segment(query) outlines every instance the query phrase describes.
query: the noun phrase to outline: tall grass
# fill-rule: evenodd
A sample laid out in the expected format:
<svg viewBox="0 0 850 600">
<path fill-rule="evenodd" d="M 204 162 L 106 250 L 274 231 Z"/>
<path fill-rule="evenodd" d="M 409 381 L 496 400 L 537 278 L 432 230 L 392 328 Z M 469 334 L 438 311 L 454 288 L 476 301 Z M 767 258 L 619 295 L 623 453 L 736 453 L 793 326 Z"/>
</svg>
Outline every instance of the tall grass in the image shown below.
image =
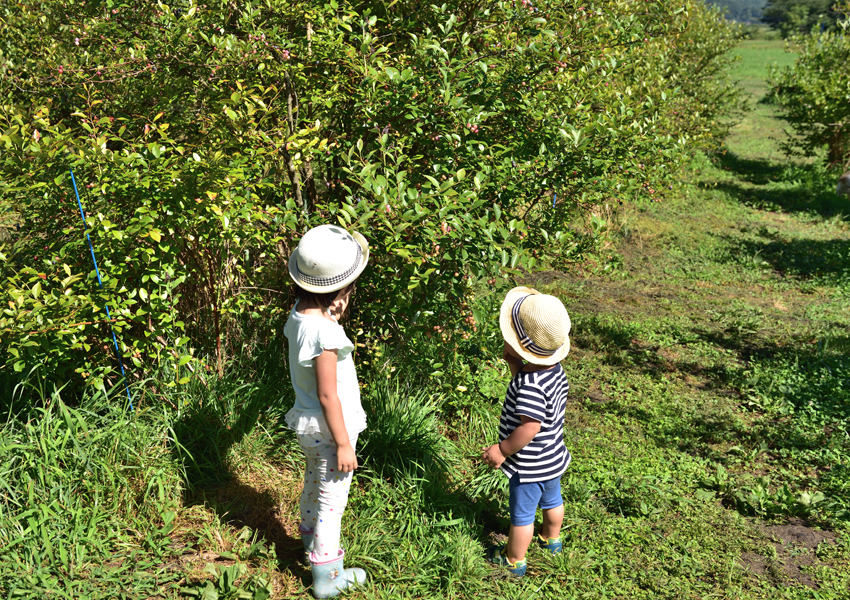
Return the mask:
<svg viewBox="0 0 850 600">
<path fill-rule="evenodd" d="M 287 400 L 277 377 L 241 378 L 230 372 L 223 377 L 196 378 L 190 385 L 169 389 L 164 383 L 174 378 L 164 371 L 134 387 L 135 411 L 129 410 L 121 386 L 112 391 L 90 389 L 86 395 L 66 402 L 60 390 L 46 394 L 34 372 L 22 383 L 0 382 L 7 419 L 0 429 L 0 594 L 6 597 L 116 598 L 176 597 L 181 589 L 189 595 L 209 585 L 224 598 L 246 593 L 255 598 L 268 597 L 276 563 L 275 549 L 267 547 L 264 537 L 274 539 L 280 526 L 272 509 L 282 501 L 254 482 L 274 480 L 277 464 L 291 463 L 293 440 L 279 425 Z M 181 562 L 180 555 L 203 556 L 211 551 L 237 560 L 233 569 L 193 562 Z"/>
<path fill-rule="evenodd" d="M 395 378 L 386 378 L 380 372 L 367 386 L 363 399 L 364 410 L 367 414 L 368 428 L 364 433 L 361 453 L 367 460 L 373 470 L 392 476 L 417 476 L 436 472 L 449 473 L 455 460 L 456 448 L 440 431 L 439 411 L 443 395 L 433 393 L 426 387 L 415 386 L 408 382 L 401 382 Z"/>
<path fill-rule="evenodd" d="M 114 397 L 102 390 L 89 396 L 76 408 L 67 405 L 56 391 L 37 405 L 8 419 L 0 431 L 0 487 L 0 589 L 14 597 L 36 597 L 50 591 L 62 597 L 74 597 L 77 590 L 111 590 L 120 577 L 95 565 L 118 564 L 132 556 L 132 548 L 146 548 L 155 555 L 161 550 L 161 540 L 169 534 L 183 486 L 178 466 L 171 458 L 166 415 L 153 409 L 131 414 L 123 409 L 120 395 Z"/>
</svg>

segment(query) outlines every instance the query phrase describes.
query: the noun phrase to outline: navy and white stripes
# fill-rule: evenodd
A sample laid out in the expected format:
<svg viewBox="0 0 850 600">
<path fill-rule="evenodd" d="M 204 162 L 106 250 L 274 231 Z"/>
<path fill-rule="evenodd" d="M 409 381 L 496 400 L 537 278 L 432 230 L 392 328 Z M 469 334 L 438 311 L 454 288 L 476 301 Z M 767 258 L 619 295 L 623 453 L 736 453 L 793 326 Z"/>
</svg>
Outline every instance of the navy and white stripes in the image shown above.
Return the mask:
<svg viewBox="0 0 850 600">
<path fill-rule="evenodd" d="M 571 456 L 564 444 L 563 437 L 564 417 L 569 385 L 564 372 L 559 364 L 553 368 L 529 373 L 520 370 L 509 383 L 499 425 L 499 442 L 505 440 L 521 423 L 521 416 L 526 416 L 541 423 L 540 430 L 531 442 L 518 452 L 507 458 L 500 468 L 510 477 L 518 476 L 521 483 L 547 481 L 560 476 L 565 472 L 571 460 Z"/>
</svg>

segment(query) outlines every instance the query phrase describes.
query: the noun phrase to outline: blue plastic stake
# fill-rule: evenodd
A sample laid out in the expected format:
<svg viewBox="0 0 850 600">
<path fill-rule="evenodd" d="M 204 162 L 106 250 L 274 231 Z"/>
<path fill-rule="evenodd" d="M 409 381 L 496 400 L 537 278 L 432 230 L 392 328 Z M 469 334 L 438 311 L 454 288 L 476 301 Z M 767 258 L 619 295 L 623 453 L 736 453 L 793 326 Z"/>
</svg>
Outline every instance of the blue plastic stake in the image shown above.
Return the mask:
<svg viewBox="0 0 850 600">
<path fill-rule="evenodd" d="M 553 202 L 552 205 L 554 209 L 556 201 L 557 197 L 557 194 L 554 194 L 553 198 Z"/>
<path fill-rule="evenodd" d="M 102 281 L 92 244 L 87 229 L 84 212 L 78 191 L 73 171 L 69 166 L 70 172 L 74 189 L 85 231 L 95 269 L 100 289 L 103 289 Z M 115 350 L 118 360 L 122 376 L 125 382 L 125 387 L 129 404 L 132 411 L 134 409 L 125 372 L 122 357 L 120 350 L 111 320 L 111 316 L 108 304 L 105 305 L 106 312 L 109 322 Z"/>
</svg>

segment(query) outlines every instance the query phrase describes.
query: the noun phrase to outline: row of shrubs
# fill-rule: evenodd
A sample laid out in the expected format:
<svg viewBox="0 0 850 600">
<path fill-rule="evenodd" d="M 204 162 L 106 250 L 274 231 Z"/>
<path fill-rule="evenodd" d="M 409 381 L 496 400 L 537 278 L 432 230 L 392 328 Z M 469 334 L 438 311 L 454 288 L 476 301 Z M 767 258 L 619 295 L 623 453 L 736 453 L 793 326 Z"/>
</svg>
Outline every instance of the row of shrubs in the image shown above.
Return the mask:
<svg viewBox="0 0 850 600">
<path fill-rule="evenodd" d="M 44 1 L 6 6 L 0 48 L 0 284 L 4 303 L 0 315 L 0 369 L 14 378 L 35 368 L 44 381 L 94 385 L 116 376 L 115 340 L 133 378 L 154 365 L 169 365 L 173 385 L 185 384 L 198 369 L 222 369 L 232 355 L 249 353 L 275 339 L 290 302 L 285 266 L 303 230 L 320 223 L 335 222 L 364 233 L 372 247 L 372 260 L 358 287 L 357 306 L 369 306 L 368 318 L 355 311 L 351 327 L 366 347 L 382 341 L 399 347 L 415 332 L 428 330 L 460 343 L 471 328 L 468 297 L 474 286 L 537 269 L 562 269 L 601 249 L 608 215 L 623 203 L 661 201 L 674 183 L 677 165 L 693 151 L 717 146 L 741 106 L 741 97 L 726 73 L 740 30 L 699 0 L 535 1 L 432 5 L 414 0 L 391 3 L 297 0 L 134 3 Z M 97 258 L 103 287 L 98 286 L 87 235 Z M 83 205 L 78 207 L 71 170 Z"/>
</svg>

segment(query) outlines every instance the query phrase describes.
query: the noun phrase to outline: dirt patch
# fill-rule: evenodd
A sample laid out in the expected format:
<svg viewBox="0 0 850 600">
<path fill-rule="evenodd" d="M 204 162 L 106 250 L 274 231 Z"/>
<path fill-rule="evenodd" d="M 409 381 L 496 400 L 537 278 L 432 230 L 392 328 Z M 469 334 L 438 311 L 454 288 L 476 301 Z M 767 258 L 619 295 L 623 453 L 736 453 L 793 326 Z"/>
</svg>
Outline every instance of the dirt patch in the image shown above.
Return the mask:
<svg viewBox="0 0 850 600">
<path fill-rule="evenodd" d="M 832 532 L 819 530 L 811 528 L 806 522 L 801 519 L 791 519 L 787 524 L 781 525 L 777 525 L 763 528 L 765 532 L 780 540 L 784 544 L 794 544 L 805 547 L 811 550 L 816 549 L 820 543 L 826 540 L 831 544 L 837 538 Z"/>
<path fill-rule="evenodd" d="M 603 394 L 597 390 L 593 390 L 586 395 L 587 400 L 596 403 L 608 403 L 611 399 Z"/>
<path fill-rule="evenodd" d="M 492 545 L 499 545 L 507 543 L 509 537 L 503 533 L 498 532 L 494 531 L 490 531 L 486 537 L 487 541 Z"/>
<path fill-rule="evenodd" d="M 599 387 L 595 382 L 589 389 L 573 392 L 573 399 L 574 399 L 581 403 L 589 402 L 598 404 L 602 404 L 611 401 L 611 398 L 602 393 Z"/>
<path fill-rule="evenodd" d="M 767 567 L 766 559 L 760 555 L 753 553 L 745 553 L 741 555 L 740 560 L 749 571 L 759 576 L 764 576 Z"/>
<path fill-rule="evenodd" d="M 793 518 L 784 524 L 758 527 L 773 545 L 776 554 L 775 558 L 766 558 L 758 554 L 748 553 L 741 555 L 740 561 L 749 571 L 761 577 L 768 576 L 778 584 L 790 581 L 815 589 L 819 588 L 818 582 L 809 575 L 804 569 L 822 564 L 815 552 L 821 543 L 832 544 L 837 537 L 832 532 L 815 529 L 802 519 Z"/>
<path fill-rule="evenodd" d="M 556 271 L 542 271 L 527 275 L 518 279 L 518 283 L 521 285 L 530 286 L 544 286 L 567 279 L 567 280 L 572 279 L 569 275 Z"/>
</svg>

